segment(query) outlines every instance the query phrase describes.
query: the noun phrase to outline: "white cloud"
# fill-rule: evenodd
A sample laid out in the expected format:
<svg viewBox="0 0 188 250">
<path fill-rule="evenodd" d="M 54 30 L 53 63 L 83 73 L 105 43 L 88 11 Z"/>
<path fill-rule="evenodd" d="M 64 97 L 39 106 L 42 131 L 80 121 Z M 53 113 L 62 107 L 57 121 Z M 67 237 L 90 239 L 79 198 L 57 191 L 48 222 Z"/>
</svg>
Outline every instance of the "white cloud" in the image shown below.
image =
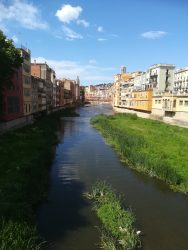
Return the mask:
<svg viewBox="0 0 188 250">
<path fill-rule="evenodd" d="M 90 59 L 89 62 L 91 64 L 96 64 L 98 62 L 94 59 Z"/>
<path fill-rule="evenodd" d="M 88 22 L 83 19 L 81 20 L 77 20 L 77 24 L 87 28 L 88 27 L 90 26 L 89 22 Z"/>
<path fill-rule="evenodd" d="M 19 40 L 18 39 L 16 35 L 13 35 L 12 40 L 13 40 L 15 44 L 17 44 Z"/>
<path fill-rule="evenodd" d="M 152 40 L 162 38 L 167 35 L 167 32 L 163 31 L 150 31 L 143 33 L 140 35 L 144 38 L 149 39 L 154 39 Z"/>
<path fill-rule="evenodd" d="M 32 62 L 35 62 L 34 61 L 43 63 L 45 62 L 56 71 L 56 76 L 61 79 L 64 78 L 76 79 L 77 76 L 79 76 L 82 83 L 83 84 L 93 83 L 112 82 L 113 80 L 113 76 L 117 70 L 117 69 L 109 67 L 102 67 L 94 65 L 88 64 L 83 64 L 79 62 L 74 61 L 54 60 L 41 57 L 37 57 L 39 58 L 32 58 Z"/>
<path fill-rule="evenodd" d="M 103 32 L 104 30 L 102 26 L 99 26 L 97 29 L 98 32 Z"/>
<path fill-rule="evenodd" d="M 97 40 L 100 42 L 106 41 L 108 39 L 104 38 L 98 38 Z"/>
<path fill-rule="evenodd" d="M 60 8 L 62 9 L 57 10 L 56 14 L 55 15 L 61 22 L 66 23 L 70 23 L 70 22 L 78 19 L 82 11 L 82 8 L 80 6 L 74 7 L 68 4 L 66 5 L 64 5 Z"/>
<path fill-rule="evenodd" d="M 17 22 L 22 26 L 25 28 L 32 29 L 47 29 L 48 26 L 47 23 L 41 20 L 40 13 L 36 6 L 30 3 L 28 3 L 22 0 L 12 0 L 12 4 L 8 5 L 1 3 L 0 4 L 0 25 L 3 25 L 4 21 L 8 20 Z"/>
<path fill-rule="evenodd" d="M 82 38 L 84 37 L 80 34 L 79 34 L 68 27 L 67 26 L 63 26 L 62 29 L 67 40 L 84 39 Z"/>
</svg>

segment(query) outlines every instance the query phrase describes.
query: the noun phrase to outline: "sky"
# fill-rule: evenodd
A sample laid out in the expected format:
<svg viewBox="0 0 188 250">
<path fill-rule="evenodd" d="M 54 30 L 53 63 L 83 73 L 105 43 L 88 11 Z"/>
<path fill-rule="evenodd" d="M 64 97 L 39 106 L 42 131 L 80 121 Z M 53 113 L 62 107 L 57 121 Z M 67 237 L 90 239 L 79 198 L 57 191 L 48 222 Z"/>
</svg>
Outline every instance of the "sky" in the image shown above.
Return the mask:
<svg viewBox="0 0 188 250">
<path fill-rule="evenodd" d="M 79 76 L 82 85 L 95 84 L 113 82 L 113 78 L 114 74 L 120 73 L 120 67 L 125 64 L 128 72 L 140 70 L 146 71 L 150 65 L 158 63 L 170 63 L 174 64 L 179 68 L 188 66 L 188 0 L 74 0 L 0 0 L 0 28 L 5 34 L 9 38 L 13 39 L 16 47 L 25 46 L 31 50 L 32 62 L 35 58 L 37 62 L 47 62 L 56 72 L 57 78 L 68 78 L 75 79 Z"/>
</svg>

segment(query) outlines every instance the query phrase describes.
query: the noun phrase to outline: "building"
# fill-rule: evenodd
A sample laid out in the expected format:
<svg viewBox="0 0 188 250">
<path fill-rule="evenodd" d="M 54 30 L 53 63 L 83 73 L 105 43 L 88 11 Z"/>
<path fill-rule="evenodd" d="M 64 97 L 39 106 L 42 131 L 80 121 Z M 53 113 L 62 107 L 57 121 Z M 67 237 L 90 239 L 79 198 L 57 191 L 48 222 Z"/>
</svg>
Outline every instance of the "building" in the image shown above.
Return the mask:
<svg viewBox="0 0 188 250">
<path fill-rule="evenodd" d="M 83 105 L 85 102 L 85 87 L 84 86 L 80 86 L 80 100 Z"/>
<path fill-rule="evenodd" d="M 32 76 L 31 77 L 31 87 L 32 103 L 32 113 L 35 114 L 38 112 L 38 79 Z"/>
<path fill-rule="evenodd" d="M 56 105 L 56 98 L 57 94 L 56 96 L 57 89 L 56 91 L 57 86 L 56 79 L 56 75 L 54 70 L 51 70 L 51 75 L 52 89 L 52 105 L 55 109 Z"/>
<path fill-rule="evenodd" d="M 64 106 L 64 82 L 61 80 L 56 80 L 56 84 L 57 86 L 56 91 L 57 95 L 56 97 L 56 101 L 58 101 L 56 106 L 58 107 L 59 105 L 60 107 Z"/>
<path fill-rule="evenodd" d="M 41 79 L 45 80 L 46 88 L 46 101 L 47 111 L 48 111 L 52 110 L 53 106 L 53 89 L 52 76 L 54 71 L 46 64 L 48 63 L 36 63 L 36 61 L 33 61 L 35 62 L 31 64 L 31 74 L 34 76 L 41 78 Z"/>
<path fill-rule="evenodd" d="M 0 115 L 0 120 L 3 121 L 8 121 L 17 119 L 23 116 L 23 91 L 22 72 L 22 67 L 18 68 L 20 69 L 15 69 L 15 73 L 13 74 L 12 79 L 11 78 L 12 84 L 9 86 L 5 87 L 3 92 L 2 99 L 2 103 Z"/>
<path fill-rule="evenodd" d="M 30 54 L 31 54 L 29 49 L 23 47 L 19 50 L 21 51 L 21 55 L 23 59 L 22 67 L 23 83 L 23 104 L 24 116 L 31 115 L 32 113 L 32 94 L 31 77 L 31 59 Z"/>
<path fill-rule="evenodd" d="M 77 77 L 75 84 L 75 95 L 76 103 L 79 103 L 80 101 L 80 80 L 78 76 Z"/>
<path fill-rule="evenodd" d="M 175 93 L 165 92 L 160 95 L 155 95 L 153 96 L 152 107 L 152 115 L 156 116 L 157 117 L 173 117 L 174 119 L 183 121 L 188 122 L 188 94 L 186 93 Z"/>
<path fill-rule="evenodd" d="M 149 67 L 149 78 L 146 84 L 146 88 L 151 88 L 155 91 L 153 92 L 160 92 L 171 91 L 173 90 L 174 76 L 175 69 L 175 65 L 171 64 L 156 64 Z"/>
<path fill-rule="evenodd" d="M 64 85 L 64 105 L 67 106 L 71 106 L 73 103 L 73 81 L 69 79 L 63 79 L 62 81 Z"/>
<path fill-rule="evenodd" d="M 105 102 L 112 102 L 112 84 L 110 83 L 103 83 L 105 84 L 91 85 L 85 88 L 85 95 L 86 101 L 90 101 Z"/>
<path fill-rule="evenodd" d="M 174 81 L 173 92 L 178 93 L 188 93 L 188 67 L 186 67 L 175 71 L 174 77 Z"/>
<path fill-rule="evenodd" d="M 152 109 L 152 100 L 153 90 L 151 89 L 147 89 L 149 90 L 141 91 L 132 91 L 130 95 L 129 108 L 134 110 L 143 111 L 149 113 L 151 113 Z"/>
<path fill-rule="evenodd" d="M 129 98 L 130 87 L 134 86 L 134 81 L 135 77 L 136 77 L 143 73 L 142 71 L 138 71 L 130 73 L 126 73 L 126 69 L 125 71 L 121 66 L 121 74 L 117 74 L 114 76 L 114 80 L 113 97 L 113 106 L 118 107 L 127 107 L 129 102 L 130 101 L 126 99 Z M 123 66 L 124 68 L 126 67 L 124 66 Z"/>
<path fill-rule="evenodd" d="M 45 80 L 35 76 L 31 76 L 32 90 L 33 102 L 33 113 L 36 114 L 37 112 L 42 113 L 46 112 L 47 109 L 46 104 L 46 84 Z"/>
</svg>

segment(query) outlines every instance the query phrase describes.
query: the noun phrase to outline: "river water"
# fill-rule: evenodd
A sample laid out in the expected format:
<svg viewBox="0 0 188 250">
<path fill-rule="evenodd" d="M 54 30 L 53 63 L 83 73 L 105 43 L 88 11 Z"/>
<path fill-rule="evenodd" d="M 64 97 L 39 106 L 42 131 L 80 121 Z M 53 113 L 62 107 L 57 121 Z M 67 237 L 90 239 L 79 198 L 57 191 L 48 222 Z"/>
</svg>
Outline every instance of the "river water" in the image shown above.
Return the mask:
<svg viewBox="0 0 188 250">
<path fill-rule="evenodd" d="M 120 193 L 125 197 L 125 204 L 131 207 L 137 218 L 137 228 L 142 231 L 143 250 L 188 250 L 188 201 L 185 195 L 173 192 L 162 182 L 148 177 L 124 166 L 122 164 L 113 150 L 96 130 L 90 126 L 90 118 L 98 113 L 112 114 L 112 109 L 110 105 L 97 105 L 95 106 L 83 107 L 78 110 L 80 117 L 66 118 L 62 118 L 59 134 L 59 142 L 57 146 L 54 159 L 51 170 L 51 185 L 47 199 L 40 205 L 38 213 L 38 229 L 40 233 L 48 243 L 45 249 L 70 250 L 85 250 L 100 249 L 100 223 L 87 200 L 83 197 L 83 193 L 89 190 L 92 184 L 97 180 L 105 180 L 115 188 Z"/>
</svg>

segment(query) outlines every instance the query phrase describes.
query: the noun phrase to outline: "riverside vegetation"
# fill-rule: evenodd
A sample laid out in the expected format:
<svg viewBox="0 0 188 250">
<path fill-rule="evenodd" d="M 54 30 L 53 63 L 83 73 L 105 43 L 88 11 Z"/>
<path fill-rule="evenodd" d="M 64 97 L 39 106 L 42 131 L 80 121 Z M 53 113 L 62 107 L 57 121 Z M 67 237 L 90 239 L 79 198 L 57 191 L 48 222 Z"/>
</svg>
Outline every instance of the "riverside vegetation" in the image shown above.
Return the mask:
<svg viewBox="0 0 188 250">
<path fill-rule="evenodd" d="M 91 119 L 91 124 L 102 133 L 102 135 L 106 138 L 108 143 L 112 145 L 119 154 L 122 162 L 139 171 L 143 171 L 153 177 L 156 177 L 166 182 L 172 189 L 188 193 L 188 156 L 187 152 L 188 144 L 188 129 L 170 125 L 157 121 L 137 117 L 136 115 L 130 114 L 116 114 L 111 116 L 99 115 Z"/>
<path fill-rule="evenodd" d="M 113 189 L 107 184 L 104 182 L 100 181 L 93 185 L 91 192 L 86 194 L 86 197 L 93 200 L 94 206 L 94 210 L 96 211 L 97 215 L 101 221 L 103 226 L 101 240 L 101 248 L 107 250 L 132 250 L 137 248 L 141 246 L 141 242 L 139 237 L 140 231 L 136 231 L 134 227 L 135 221 L 135 217 L 130 209 L 124 209 L 122 205 L 121 197 L 116 195 Z"/>
<path fill-rule="evenodd" d="M 62 110 L 41 118 L 33 124 L 9 133 L 0 136 L 0 250 L 30 250 L 28 249 L 36 250 L 41 249 L 43 244 L 35 229 L 36 219 L 36 210 L 40 201 L 44 199 L 47 193 L 49 184 L 49 168 L 54 155 L 53 145 L 55 146 L 57 142 L 57 136 L 56 132 L 58 127 L 60 117 L 74 115 L 74 112 L 70 112 L 70 110 Z"/>
</svg>

